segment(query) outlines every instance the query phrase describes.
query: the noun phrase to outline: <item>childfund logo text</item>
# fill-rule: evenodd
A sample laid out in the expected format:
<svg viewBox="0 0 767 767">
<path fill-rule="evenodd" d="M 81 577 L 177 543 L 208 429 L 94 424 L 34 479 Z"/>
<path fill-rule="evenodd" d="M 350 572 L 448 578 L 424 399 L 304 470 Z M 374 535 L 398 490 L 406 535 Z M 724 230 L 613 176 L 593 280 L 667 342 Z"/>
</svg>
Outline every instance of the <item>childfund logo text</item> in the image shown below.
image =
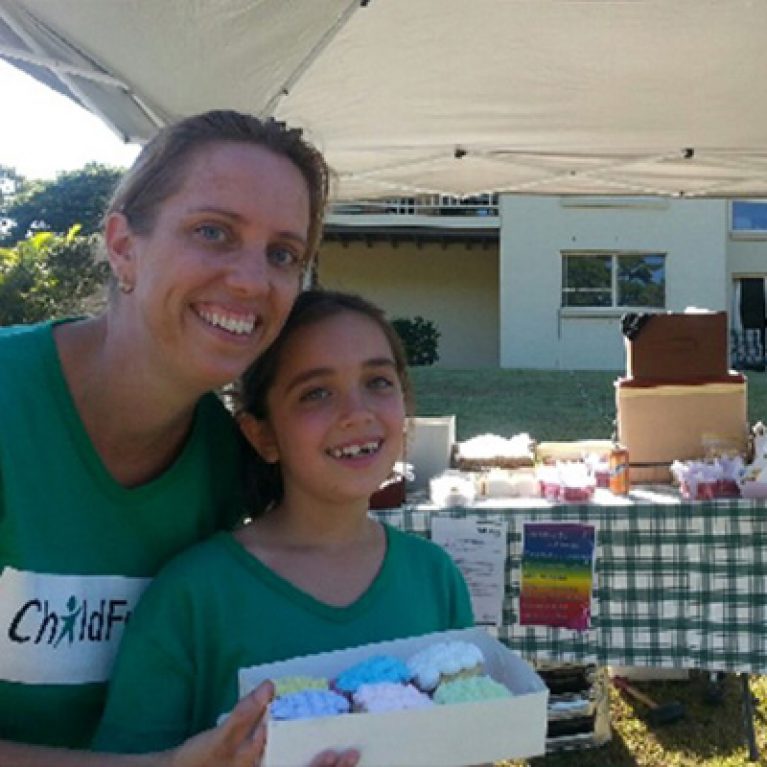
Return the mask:
<svg viewBox="0 0 767 767">
<path fill-rule="evenodd" d="M 37 645 L 45 644 L 57 647 L 63 643 L 70 645 L 80 642 L 109 642 L 115 629 L 126 625 L 131 615 L 128 601 L 124 599 L 103 599 L 96 601 L 84 598 L 79 600 L 75 595 L 71 595 L 64 606 L 54 607 L 49 600 L 31 599 L 21 605 L 12 616 L 7 629 L 7 636 L 12 642 L 23 644 L 30 642 Z"/>
</svg>

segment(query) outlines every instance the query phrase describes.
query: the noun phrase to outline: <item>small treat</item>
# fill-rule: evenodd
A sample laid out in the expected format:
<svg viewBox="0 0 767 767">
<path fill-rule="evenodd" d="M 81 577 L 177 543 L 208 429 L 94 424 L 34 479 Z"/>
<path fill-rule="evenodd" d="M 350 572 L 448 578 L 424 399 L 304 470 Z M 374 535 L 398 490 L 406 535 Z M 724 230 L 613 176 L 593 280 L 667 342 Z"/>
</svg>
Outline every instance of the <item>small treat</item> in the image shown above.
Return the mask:
<svg viewBox="0 0 767 767">
<path fill-rule="evenodd" d="M 470 505 L 475 498 L 476 494 L 475 479 L 467 473 L 454 470 L 448 470 L 429 480 L 431 502 L 440 507 L 461 506 Z"/>
<path fill-rule="evenodd" d="M 440 683 L 462 677 L 480 675 L 483 671 L 484 657 L 480 649 L 476 645 L 461 641 L 450 641 L 432 645 L 417 653 L 408 660 L 408 665 L 415 682 L 420 689 L 429 692 L 435 689 Z"/>
<path fill-rule="evenodd" d="M 350 709 L 349 701 L 341 695 L 330 690 L 307 689 L 296 692 L 290 693 L 282 697 L 277 698 L 269 705 L 272 718 L 276 720 L 285 720 L 308 719 L 348 713 Z"/>
<path fill-rule="evenodd" d="M 434 693 L 433 698 L 435 703 L 441 705 L 512 697 L 512 693 L 503 685 L 488 676 L 474 676 L 476 677 L 458 679 L 440 684 Z"/>
<path fill-rule="evenodd" d="M 412 675 L 407 665 L 394 656 L 379 655 L 370 658 L 342 672 L 334 681 L 333 685 L 335 689 L 343 693 L 352 694 L 362 685 L 383 682 L 404 683 L 410 681 Z"/>
<path fill-rule="evenodd" d="M 509 439 L 493 434 L 482 434 L 463 442 L 457 442 L 455 450 L 454 463 L 457 468 L 464 470 L 486 470 L 494 467 L 509 469 L 534 466 L 533 442 L 527 432 L 515 435 Z"/>
<path fill-rule="evenodd" d="M 275 697 L 281 697 L 296 692 L 309 689 L 327 690 L 329 686 L 328 680 L 323 678 L 304 676 L 288 676 L 274 680 L 275 692 Z"/>
<path fill-rule="evenodd" d="M 484 483 L 484 494 L 491 498 L 514 497 L 530 497 L 538 494 L 538 486 L 534 468 L 505 469 L 492 468 L 485 474 Z"/>
<path fill-rule="evenodd" d="M 360 712 L 377 713 L 389 711 L 430 707 L 434 705 L 430 697 L 418 690 L 411 684 L 406 685 L 389 682 L 383 682 L 374 684 L 362 684 L 353 695 L 354 710 Z"/>
</svg>

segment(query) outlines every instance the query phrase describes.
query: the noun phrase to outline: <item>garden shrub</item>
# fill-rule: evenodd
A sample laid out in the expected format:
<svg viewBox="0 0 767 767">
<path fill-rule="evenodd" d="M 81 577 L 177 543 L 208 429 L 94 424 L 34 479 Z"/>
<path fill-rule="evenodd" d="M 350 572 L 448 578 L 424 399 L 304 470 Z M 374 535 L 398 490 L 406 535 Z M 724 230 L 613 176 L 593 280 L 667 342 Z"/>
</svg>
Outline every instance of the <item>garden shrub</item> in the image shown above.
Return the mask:
<svg viewBox="0 0 767 767">
<path fill-rule="evenodd" d="M 408 364 L 412 366 L 431 366 L 439 359 L 438 344 L 441 333 L 433 321 L 427 320 L 420 316 L 416 316 L 412 318 L 393 318 L 392 324 L 403 343 L 405 350 Z"/>
</svg>

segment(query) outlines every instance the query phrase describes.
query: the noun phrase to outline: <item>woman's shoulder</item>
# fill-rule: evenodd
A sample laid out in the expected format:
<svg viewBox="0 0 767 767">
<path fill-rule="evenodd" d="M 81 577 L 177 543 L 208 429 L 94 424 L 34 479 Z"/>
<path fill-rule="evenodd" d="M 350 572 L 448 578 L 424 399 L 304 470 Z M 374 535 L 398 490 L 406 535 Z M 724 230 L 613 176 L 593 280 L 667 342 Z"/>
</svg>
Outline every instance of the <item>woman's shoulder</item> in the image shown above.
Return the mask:
<svg viewBox="0 0 767 767">
<path fill-rule="evenodd" d="M 19 359 L 31 354 L 39 355 L 41 342 L 52 336 L 52 322 L 48 321 L 34 324 L 22 324 L 0 327 L 0 355 L 4 359 L 10 358 Z"/>
<path fill-rule="evenodd" d="M 49 382 L 56 379 L 57 360 L 51 322 L 45 322 L 32 325 L 19 325 L 0 328 L 0 409 L 4 415 L 11 415 L 19 409 L 15 406 L 20 402 L 33 397 L 41 407 L 43 399 L 50 390 Z"/>
<path fill-rule="evenodd" d="M 0 327 L 0 373 L 4 373 L 7 381 L 18 379 L 28 386 L 31 376 L 35 380 L 59 369 L 59 360 L 54 337 L 54 328 L 67 323 L 75 322 L 82 318 L 72 317 L 45 321 L 29 324 L 20 324 Z"/>
</svg>

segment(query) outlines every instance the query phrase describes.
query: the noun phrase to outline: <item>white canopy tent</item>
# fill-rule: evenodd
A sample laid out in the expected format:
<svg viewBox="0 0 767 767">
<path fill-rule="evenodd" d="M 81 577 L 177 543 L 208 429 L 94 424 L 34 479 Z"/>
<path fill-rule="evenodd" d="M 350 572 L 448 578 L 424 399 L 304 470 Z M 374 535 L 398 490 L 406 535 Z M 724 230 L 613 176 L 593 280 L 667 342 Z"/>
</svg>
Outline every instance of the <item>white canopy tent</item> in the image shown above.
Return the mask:
<svg viewBox="0 0 767 767">
<path fill-rule="evenodd" d="M 142 141 L 172 118 L 212 108 L 230 107 L 279 118 L 303 127 L 339 174 L 338 198 L 351 199 L 439 192 L 462 196 L 497 191 L 531 194 L 647 194 L 726 197 L 767 196 L 767 0 L 0 0 L 0 56 L 95 112 L 127 141 Z"/>
</svg>

